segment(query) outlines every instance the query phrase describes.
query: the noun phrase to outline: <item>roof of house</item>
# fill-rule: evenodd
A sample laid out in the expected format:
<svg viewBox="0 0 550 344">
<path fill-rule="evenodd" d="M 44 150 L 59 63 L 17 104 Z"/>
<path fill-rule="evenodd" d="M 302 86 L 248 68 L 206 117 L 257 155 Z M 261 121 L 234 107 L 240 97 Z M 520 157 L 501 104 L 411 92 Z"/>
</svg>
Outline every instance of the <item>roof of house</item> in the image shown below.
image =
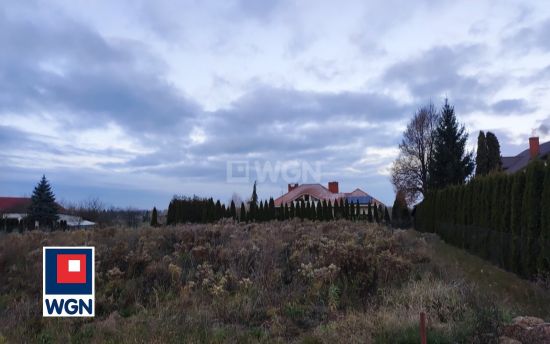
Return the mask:
<svg viewBox="0 0 550 344">
<path fill-rule="evenodd" d="M 530 154 L 530 149 L 526 149 L 517 155 L 512 157 L 502 157 L 501 162 L 502 160 L 502 166 L 503 170 L 510 173 L 514 173 L 521 170 L 526 167 L 531 159 Z M 550 141 L 539 145 L 539 158 L 543 158 L 550 154 Z"/>
<path fill-rule="evenodd" d="M 0 212 L 5 213 L 26 213 L 31 203 L 31 199 L 23 197 L 0 197 Z"/>
<path fill-rule="evenodd" d="M 345 198 L 351 199 L 355 202 L 358 201 L 362 204 L 372 201 L 379 203 L 382 203 L 362 190 L 358 188 L 349 193 L 340 192 L 338 193 L 332 193 L 324 186 L 320 184 L 303 184 L 297 186 L 289 192 L 281 196 L 274 200 L 275 206 L 280 206 L 295 200 L 304 195 L 308 195 L 318 199 L 325 200 L 333 202 L 340 199 Z"/>
<path fill-rule="evenodd" d="M 28 209 L 32 202 L 31 198 L 27 197 L 0 197 L 0 213 L 27 213 Z M 57 207 L 58 207 L 59 211 L 63 211 L 65 209 L 56 203 Z"/>
</svg>

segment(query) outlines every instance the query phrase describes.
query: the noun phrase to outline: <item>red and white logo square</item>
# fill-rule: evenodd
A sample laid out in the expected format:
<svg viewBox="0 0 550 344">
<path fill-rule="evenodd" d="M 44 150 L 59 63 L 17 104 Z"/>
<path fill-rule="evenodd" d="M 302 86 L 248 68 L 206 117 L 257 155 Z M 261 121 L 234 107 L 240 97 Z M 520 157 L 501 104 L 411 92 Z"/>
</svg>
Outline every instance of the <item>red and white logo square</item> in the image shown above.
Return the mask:
<svg viewBox="0 0 550 344">
<path fill-rule="evenodd" d="M 57 283 L 86 283 L 86 254 L 57 254 Z"/>
</svg>

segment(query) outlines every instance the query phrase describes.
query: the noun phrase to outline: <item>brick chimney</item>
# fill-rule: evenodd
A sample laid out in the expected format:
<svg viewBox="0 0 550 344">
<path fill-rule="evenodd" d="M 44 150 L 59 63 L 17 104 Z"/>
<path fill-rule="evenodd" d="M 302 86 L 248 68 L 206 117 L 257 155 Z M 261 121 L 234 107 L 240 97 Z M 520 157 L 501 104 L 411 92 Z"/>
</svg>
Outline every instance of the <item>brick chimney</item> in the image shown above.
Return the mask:
<svg viewBox="0 0 550 344">
<path fill-rule="evenodd" d="M 337 181 L 333 181 L 328 183 L 328 188 L 331 193 L 339 193 L 339 188 L 338 183 Z"/>
<path fill-rule="evenodd" d="M 540 152 L 540 150 L 539 137 L 531 137 L 529 138 L 529 142 L 530 158 L 532 159 L 537 158 Z"/>
<path fill-rule="evenodd" d="M 289 183 L 288 186 L 288 192 L 289 192 L 298 187 L 298 183 Z"/>
</svg>

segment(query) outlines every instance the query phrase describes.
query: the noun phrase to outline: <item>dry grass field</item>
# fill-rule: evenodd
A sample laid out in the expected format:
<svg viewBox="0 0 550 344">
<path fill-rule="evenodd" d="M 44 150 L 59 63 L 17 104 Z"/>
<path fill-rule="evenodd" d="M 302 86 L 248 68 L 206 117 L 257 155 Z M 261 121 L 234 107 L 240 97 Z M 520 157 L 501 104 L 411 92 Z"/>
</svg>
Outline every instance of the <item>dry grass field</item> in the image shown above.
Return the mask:
<svg viewBox="0 0 550 344">
<path fill-rule="evenodd" d="M 256 224 L 237 224 L 229 221 L 211 225 L 185 225 L 172 227 L 135 229 L 115 228 L 46 233 L 40 232 L 0 234 L 0 342 L 81 343 L 142 343 L 224 343 L 287 342 L 310 343 L 418 343 L 418 313 L 424 310 L 428 313 L 429 343 L 482 342 L 496 338 L 501 325 L 515 315 L 510 309 L 493 301 L 491 295 L 437 262 L 426 239 L 420 236 L 375 225 L 342 221 L 322 223 L 295 221 Z M 42 246 L 87 245 L 96 246 L 96 317 L 91 319 L 61 318 L 43 318 L 41 306 L 42 270 Z"/>
</svg>

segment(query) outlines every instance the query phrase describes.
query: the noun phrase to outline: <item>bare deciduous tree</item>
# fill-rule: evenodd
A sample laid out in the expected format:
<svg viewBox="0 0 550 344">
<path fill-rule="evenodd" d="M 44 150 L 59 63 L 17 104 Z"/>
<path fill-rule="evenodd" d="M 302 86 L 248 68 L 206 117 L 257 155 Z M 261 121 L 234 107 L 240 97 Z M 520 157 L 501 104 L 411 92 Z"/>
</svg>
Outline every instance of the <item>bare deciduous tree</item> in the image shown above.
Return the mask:
<svg viewBox="0 0 550 344">
<path fill-rule="evenodd" d="M 428 183 L 429 163 L 432 157 L 434 142 L 434 133 L 438 120 L 438 115 L 434 105 L 431 103 L 416 111 L 403 134 L 403 139 L 399 146 L 400 152 L 398 157 L 392 167 L 391 176 L 391 180 L 396 192 L 401 191 L 405 192 L 408 203 L 413 204 L 418 200 L 421 195 L 424 196 L 428 190 Z"/>
</svg>

